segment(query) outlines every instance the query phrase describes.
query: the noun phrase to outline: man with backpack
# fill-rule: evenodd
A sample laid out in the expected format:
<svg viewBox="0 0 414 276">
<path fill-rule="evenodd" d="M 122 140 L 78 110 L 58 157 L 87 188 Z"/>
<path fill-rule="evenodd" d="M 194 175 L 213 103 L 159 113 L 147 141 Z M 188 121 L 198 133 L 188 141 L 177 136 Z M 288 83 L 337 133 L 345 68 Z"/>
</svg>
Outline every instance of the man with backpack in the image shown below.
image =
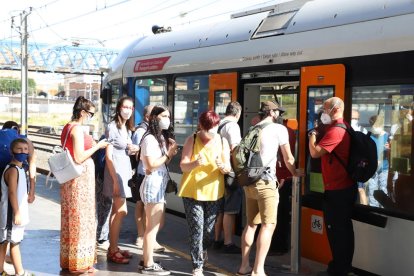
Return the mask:
<svg viewBox="0 0 414 276">
<path fill-rule="evenodd" d="M 279 196 L 277 186 L 276 171 L 277 153 L 280 146 L 286 166 L 293 176 L 302 176 L 296 171 L 295 164 L 295 160 L 290 149 L 288 132 L 285 126 L 280 124 L 276 124 L 278 116 L 285 111 L 276 103 L 271 101 L 261 102 L 261 107 L 259 113 L 261 121 L 250 129 L 248 134 L 243 138 L 238 148 L 233 152 L 232 157 L 233 162 L 242 159 L 236 157 L 242 147 L 248 148 L 250 146 L 245 146 L 246 142 L 246 137 L 250 137 L 249 132 L 258 132 L 257 139 L 251 139 L 250 145 L 254 143 L 253 140 L 258 140 L 259 149 L 260 161 L 255 164 L 262 163 L 263 169 L 256 166 L 256 171 L 260 173 L 253 178 L 258 178 L 253 183 L 249 182 L 252 178 L 252 165 L 250 161 L 247 167 L 249 180 L 244 188 L 246 201 L 246 207 L 247 223 L 242 235 L 242 262 L 236 275 L 265 275 L 264 266 L 265 261 L 276 225 L 277 209 Z M 249 256 L 258 224 L 262 224 L 256 242 L 256 256 L 253 268 L 249 265 Z M 237 168 L 238 164 L 234 164 L 239 181 Z M 251 154 L 249 159 L 254 159 Z"/>
<path fill-rule="evenodd" d="M 215 237 L 214 248 L 219 250 L 224 244 L 224 253 L 229 254 L 241 254 L 241 249 L 233 243 L 233 231 L 235 224 L 237 214 L 239 214 L 241 209 L 243 193 L 242 188 L 235 183 L 229 187 L 225 184 L 225 192 L 224 201 L 220 209 L 220 211 L 217 217 L 215 227 Z M 231 151 L 241 142 L 241 134 L 239 125 L 237 123 L 241 115 L 242 109 L 241 105 L 237 102 L 231 102 L 227 105 L 225 113 L 226 117 L 222 119 L 219 125 L 218 133 L 228 141 Z M 224 242 L 219 240 L 222 230 L 224 235 Z"/>
<path fill-rule="evenodd" d="M 323 208 L 327 234 L 332 254 L 332 259 L 328 266 L 327 271 L 322 272 L 318 275 L 332 275 L 339 276 L 352 275 L 352 262 L 354 250 L 354 236 L 352 220 L 351 219 L 353 207 L 357 196 L 357 186 L 356 181 L 352 179 L 346 168 L 341 162 L 347 164 L 350 156 L 351 138 L 347 130 L 342 127 L 338 127 L 337 124 L 345 124 L 348 129 L 350 125 L 343 120 L 344 104 L 340 98 L 333 97 L 326 100 L 323 105 L 324 110 L 321 119 L 322 123 L 327 126 L 326 133 L 320 141 L 316 144 L 316 131 L 314 130 L 309 133 L 309 150 L 312 158 L 321 158 L 322 164 L 322 173 L 325 191 L 324 196 Z"/>
</svg>

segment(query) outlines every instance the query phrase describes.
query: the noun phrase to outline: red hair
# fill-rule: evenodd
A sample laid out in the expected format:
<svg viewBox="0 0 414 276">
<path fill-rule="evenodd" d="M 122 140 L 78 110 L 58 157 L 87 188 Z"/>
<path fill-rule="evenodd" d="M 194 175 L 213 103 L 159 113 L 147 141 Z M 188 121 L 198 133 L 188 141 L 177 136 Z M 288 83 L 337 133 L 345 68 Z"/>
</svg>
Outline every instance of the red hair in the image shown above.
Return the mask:
<svg viewBox="0 0 414 276">
<path fill-rule="evenodd" d="M 199 124 L 201 129 L 204 130 L 208 130 L 217 125 L 218 125 L 220 121 L 220 117 L 214 111 L 210 110 L 202 113 L 199 118 Z"/>
</svg>

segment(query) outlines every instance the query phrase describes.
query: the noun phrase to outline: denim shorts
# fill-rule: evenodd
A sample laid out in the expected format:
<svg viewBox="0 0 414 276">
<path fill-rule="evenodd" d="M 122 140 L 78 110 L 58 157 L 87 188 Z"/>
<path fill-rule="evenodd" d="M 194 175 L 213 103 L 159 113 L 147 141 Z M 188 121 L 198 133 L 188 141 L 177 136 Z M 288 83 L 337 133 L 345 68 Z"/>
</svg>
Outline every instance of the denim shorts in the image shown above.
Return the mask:
<svg viewBox="0 0 414 276">
<path fill-rule="evenodd" d="M 153 203 L 165 203 L 165 191 L 168 180 L 168 171 L 155 171 L 150 174 L 145 176 L 140 188 L 140 193 L 141 199 L 144 204 Z"/>
</svg>

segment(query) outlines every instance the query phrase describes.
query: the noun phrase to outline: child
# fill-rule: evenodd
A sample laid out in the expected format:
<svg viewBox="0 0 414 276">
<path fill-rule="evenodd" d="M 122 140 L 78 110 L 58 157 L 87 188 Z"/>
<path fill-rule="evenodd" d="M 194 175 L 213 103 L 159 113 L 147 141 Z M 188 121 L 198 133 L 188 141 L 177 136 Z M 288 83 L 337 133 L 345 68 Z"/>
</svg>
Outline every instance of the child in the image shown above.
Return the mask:
<svg viewBox="0 0 414 276">
<path fill-rule="evenodd" d="M 6 166 L 1 179 L 0 202 L 0 275 L 3 275 L 5 254 L 6 254 L 8 244 L 10 243 L 10 249 L 12 261 L 16 275 L 31 275 L 23 269 L 19 245 L 23 238 L 25 226 L 29 223 L 28 208 L 28 190 L 26 174 L 22 163 L 27 160 L 29 149 L 28 143 L 25 139 L 19 138 L 12 141 L 10 148 L 13 156 L 11 162 Z"/>
</svg>

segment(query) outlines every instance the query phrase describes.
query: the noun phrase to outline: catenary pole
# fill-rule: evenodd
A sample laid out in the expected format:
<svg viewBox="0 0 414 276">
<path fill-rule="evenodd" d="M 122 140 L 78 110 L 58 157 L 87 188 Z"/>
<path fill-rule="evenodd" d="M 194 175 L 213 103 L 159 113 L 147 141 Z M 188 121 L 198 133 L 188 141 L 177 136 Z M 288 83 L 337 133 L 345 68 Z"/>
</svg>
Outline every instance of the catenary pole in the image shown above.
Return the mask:
<svg viewBox="0 0 414 276">
<path fill-rule="evenodd" d="M 27 22 L 27 18 L 31 11 L 31 7 L 29 12 L 23 11 L 21 15 L 21 28 L 22 26 L 21 33 L 21 124 L 20 131 L 22 135 L 27 135 L 27 124 L 28 114 L 27 110 L 28 104 L 27 105 L 28 97 L 28 48 L 27 44 L 28 44 Z"/>
</svg>

